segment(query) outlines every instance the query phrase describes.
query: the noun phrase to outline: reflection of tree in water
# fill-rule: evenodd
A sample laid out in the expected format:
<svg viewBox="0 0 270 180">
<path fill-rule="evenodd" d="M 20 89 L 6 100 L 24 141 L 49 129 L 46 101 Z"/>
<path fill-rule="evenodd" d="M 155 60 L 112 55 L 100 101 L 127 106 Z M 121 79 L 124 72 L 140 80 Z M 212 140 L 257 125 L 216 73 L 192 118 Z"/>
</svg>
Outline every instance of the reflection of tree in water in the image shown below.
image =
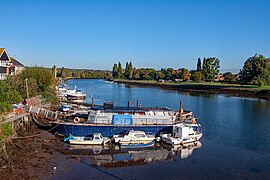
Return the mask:
<svg viewBox="0 0 270 180">
<path fill-rule="evenodd" d="M 189 94 L 187 94 L 187 95 L 199 97 L 206 97 L 210 98 L 211 96 L 211 98 L 216 96 L 216 95 L 212 93 L 202 92 L 196 92 L 192 91 L 194 92 L 189 92 Z"/>
<path fill-rule="evenodd" d="M 121 149 L 117 146 L 113 146 L 109 147 L 101 146 L 70 146 L 69 151 L 69 155 L 75 155 L 85 157 L 90 157 L 90 164 L 93 166 L 112 168 L 117 167 L 136 166 L 140 165 L 144 165 L 152 162 L 161 161 L 171 160 L 175 158 L 182 158 L 180 159 L 186 158 L 191 155 L 192 155 L 193 151 L 201 147 L 202 146 L 201 142 L 197 141 L 199 142 L 181 145 L 173 147 L 169 145 L 162 143 L 158 144 L 154 147 L 149 148 L 127 149 Z"/>
</svg>

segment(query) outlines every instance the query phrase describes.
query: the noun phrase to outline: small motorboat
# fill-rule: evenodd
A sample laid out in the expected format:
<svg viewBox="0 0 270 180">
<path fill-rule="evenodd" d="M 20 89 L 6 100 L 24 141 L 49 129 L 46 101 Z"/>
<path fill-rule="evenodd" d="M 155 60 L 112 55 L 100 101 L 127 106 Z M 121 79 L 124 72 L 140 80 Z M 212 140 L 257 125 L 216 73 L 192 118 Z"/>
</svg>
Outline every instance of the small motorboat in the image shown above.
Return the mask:
<svg viewBox="0 0 270 180">
<path fill-rule="evenodd" d="M 152 134 L 148 134 L 143 131 L 128 130 L 130 131 L 126 132 L 125 132 L 119 135 L 114 135 L 112 139 L 114 142 L 119 144 L 123 146 L 123 145 L 140 144 L 146 144 L 151 142 L 155 140 L 155 136 Z"/>
<path fill-rule="evenodd" d="M 173 132 L 171 133 L 161 134 L 161 141 L 162 141 L 168 144 L 173 145 L 185 144 L 186 143 L 195 142 L 199 140 L 202 136 L 202 133 L 200 129 L 200 125 L 198 124 L 184 124 L 180 123 L 182 124 L 177 124 L 173 126 Z"/>
<path fill-rule="evenodd" d="M 101 133 L 94 133 L 94 134 L 87 136 L 75 136 L 71 135 L 64 139 L 64 142 L 69 142 L 70 144 L 79 145 L 98 145 L 105 144 L 110 141 L 110 138 L 104 137 L 103 137 Z"/>
</svg>

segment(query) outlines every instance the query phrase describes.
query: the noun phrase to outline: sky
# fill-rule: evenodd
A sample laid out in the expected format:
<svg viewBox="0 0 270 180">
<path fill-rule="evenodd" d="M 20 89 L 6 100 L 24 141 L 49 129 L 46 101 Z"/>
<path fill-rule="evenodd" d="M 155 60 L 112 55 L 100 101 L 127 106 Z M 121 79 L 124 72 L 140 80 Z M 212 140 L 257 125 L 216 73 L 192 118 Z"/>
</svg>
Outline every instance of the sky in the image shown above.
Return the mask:
<svg viewBox="0 0 270 180">
<path fill-rule="evenodd" d="M 270 58 L 270 1 L 264 0 L 75 0 L 0 0 L 1 11 L 0 46 L 5 48 L 10 56 L 14 57 L 27 66 L 37 66 L 51 67 L 55 65 L 59 67 L 91 69 L 111 70 L 114 63 L 121 62 L 124 66 L 126 61 L 131 61 L 134 66 L 138 68 L 142 67 L 159 69 L 171 67 L 175 69 L 181 68 L 196 69 L 197 58 L 216 57 L 220 60 L 221 72 L 229 71 L 236 72 L 243 67 L 244 60 L 256 54 L 261 54 Z"/>
</svg>

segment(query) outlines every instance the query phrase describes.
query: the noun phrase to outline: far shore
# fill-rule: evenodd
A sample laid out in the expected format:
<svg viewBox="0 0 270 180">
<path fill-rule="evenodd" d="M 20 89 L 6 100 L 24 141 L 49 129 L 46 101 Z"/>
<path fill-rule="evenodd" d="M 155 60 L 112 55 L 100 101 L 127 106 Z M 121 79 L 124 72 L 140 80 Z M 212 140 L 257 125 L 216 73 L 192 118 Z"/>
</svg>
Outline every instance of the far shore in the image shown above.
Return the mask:
<svg viewBox="0 0 270 180">
<path fill-rule="evenodd" d="M 123 83 L 129 85 L 158 87 L 166 89 L 172 89 L 181 91 L 192 92 L 214 93 L 215 94 L 228 94 L 234 96 L 240 97 L 257 98 L 266 100 L 270 100 L 270 89 L 266 88 L 258 88 L 247 85 L 228 84 L 208 83 L 190 83 L 180 82 L 182 83 L 176 82 L 162 82 L 152 81 L 136 80 L 132 80 L 114 79 L 113 81 L 117 83 Z"/>
</svg>

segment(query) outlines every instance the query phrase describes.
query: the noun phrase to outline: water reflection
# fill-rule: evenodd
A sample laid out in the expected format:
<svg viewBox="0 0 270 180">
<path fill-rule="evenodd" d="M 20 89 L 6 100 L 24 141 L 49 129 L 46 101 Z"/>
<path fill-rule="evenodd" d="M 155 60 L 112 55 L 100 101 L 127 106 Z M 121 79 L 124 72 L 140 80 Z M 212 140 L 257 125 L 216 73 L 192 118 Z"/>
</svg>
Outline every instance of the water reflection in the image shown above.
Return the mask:
<svg viewBox="0 0 270 180">
<path fill-rule="evenodd" d="M 149 148 L 129 149 L 122 149 L 117 146 L 109 145 L 111 146 L 97 146 L 69 145 L 69 154 L 74 156 L 85 157 L 90 157 L 90 164 L 93 166 L 110 168 L 119 167 L 131 166 L 144 165 L 152 162 L 159 161 L 164 161 L 176 159 L 182 159 L 187 158 L 192 155 L 194 151 L 202 147 L 202 143 L 198 141 L 199 142 L 193 143 L 189 143 L 184 145 L 174 146 L 174 147 L 166 144 L 160 143 L 156 143 L 154 147 Z"/>
</svg>

